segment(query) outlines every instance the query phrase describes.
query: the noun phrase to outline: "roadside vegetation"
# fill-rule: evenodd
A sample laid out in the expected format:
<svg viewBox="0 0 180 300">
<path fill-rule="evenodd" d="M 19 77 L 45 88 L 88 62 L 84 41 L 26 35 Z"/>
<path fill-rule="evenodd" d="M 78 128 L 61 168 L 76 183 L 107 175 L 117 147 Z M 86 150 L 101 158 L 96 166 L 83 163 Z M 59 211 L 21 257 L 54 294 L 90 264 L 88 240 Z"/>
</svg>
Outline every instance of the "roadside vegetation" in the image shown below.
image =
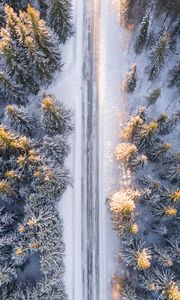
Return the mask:
<svg viewBox="0 0 180 300">
<path fill-rule="evenodd" d="M 63 240 L 63 221 L 58 211 L 57 204 L 67 187 L 72 182 L 69 172 L 64 165 L 65 158 L 69 155 L 68 135 L 73 131 L 72 120 L 72 113 L 55 96 L 44 91 L 53 80 L 55 72 L 61 72 L 63 64 L 60 48 L 60 43 L 64 43 L 73 33 L 71 1 L 48 1 L 43 7 L 41 1 L 1 1 L 0 3 L 1 18 L 0 23 L 0 117 L 0 234 L 0 299 L 7 300 L 37 300 L 42 299 L 63 300 L 67 299 L 63 276 L 65 268 L 64 263 L 65 246 Z M 64 20 L 58 13 L 63 14 Z M 55 27 L 59 29 L 56 33 Z"/>
<path fill-rule="evenodd" d="M 144 300 L 149 299 L 180 300 L 180 184 L 180 156 L 178 139 L 180 124 L 180 112 L 178 108 L 180 80 L 179 75 L 180 70 L 177 55 L 180 45 L 179 32 L 180 18 L 179 1 L 167 1 L 166 6 L 163 1 L 157 0 L 146 5 L 144 15 L 140 24 L 136 26 L 133 37 L 135 43 L 128 52 L 135 57 L 134 62 L 127 74 L 122 86 L 124 92 L 127 96 L 127 122 L 120 130 L 120 139 L 115 151 L 115 156 L 118 166 L 127 173 L 131 175 L 131 182 L 120 181 L 120 188 L 109 196 L 108 205 L 111 215 L 113 229 L 119 239 L 119 273 L 113 275 L 112 284 L 114 299 L 129 300 Z M 131 21 L 130 13 L 134 8 L 134 2 L 125 0 L 126 4 L 121 12 L 125 28 Z M 162 111 L 162 105 L 158 104 L 163 97 L 166 109 Z M 138 96 L 139 88 L 145 93 Z M 128 117 L 131 107 L 136 107 Z M 163 84 L 159 85 L 160 79 L 163 80 Z M 174 98 L 169 99 L 170 93 Z M 143 57 L 138 60 L 139 54 Z"/>
</svg>

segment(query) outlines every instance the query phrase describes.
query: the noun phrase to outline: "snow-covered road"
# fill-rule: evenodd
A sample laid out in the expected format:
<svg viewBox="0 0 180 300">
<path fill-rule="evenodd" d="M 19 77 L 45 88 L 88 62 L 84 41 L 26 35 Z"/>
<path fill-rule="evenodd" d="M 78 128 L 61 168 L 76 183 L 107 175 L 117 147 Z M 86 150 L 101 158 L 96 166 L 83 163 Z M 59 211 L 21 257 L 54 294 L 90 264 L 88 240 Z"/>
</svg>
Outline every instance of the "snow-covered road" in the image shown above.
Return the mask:
<svg viewBox="0 0 180 300">
<path fill-rule="evenodd" d="M 73 107 L 74 113 L 75 132 L 71 141 L 72 151 L 66 163 L 67 167 L 71 169 L 74 180 L 73 187 L 68 189 L 59 206 L 60 213 L 64 221 L 64 238 L 66 246 L 66 252 L 65 263 L 66 267 L 65 280 L 69 300 L 111 300 L 111 277 L 118 264 L 116 255 L 118 244 L 116 237 L 112 234 L 110 218 L 106 206 L 106 199 L 109 193 L 118 186 L 120 173 L 117 172 L 113 156 L 115 144 L 117 144 L 119 124 L 122 120 L 124 105 L 120 89 L 120 81 L 127 72 L 128 63 L 126 58 L 130 34 L 121 29 L 117 21 L 116 5 L 118 1 L 106 0 L 74 0 L 74 9 L 76 32 L 75 37 L 64 46 L 63 53 L 63 58 L 65 62 L 64 71 L 50 89 L 58 98 L 63 99 L 68 107 Z M 121 119 L 119 112 L 121 106 Z"/>
</svg>

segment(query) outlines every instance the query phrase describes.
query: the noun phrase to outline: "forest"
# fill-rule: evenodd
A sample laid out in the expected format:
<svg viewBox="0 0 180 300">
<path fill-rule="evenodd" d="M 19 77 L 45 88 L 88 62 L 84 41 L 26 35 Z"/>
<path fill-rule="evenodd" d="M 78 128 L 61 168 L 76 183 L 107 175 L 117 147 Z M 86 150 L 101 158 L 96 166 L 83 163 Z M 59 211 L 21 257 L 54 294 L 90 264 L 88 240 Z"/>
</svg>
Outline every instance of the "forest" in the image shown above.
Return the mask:
<svg viewBox="0 0 180 300">
<path fill-rule="evenodd" d="M 119 140 L 114 153 L 118 166 L 123 169 L 129 180 L 120 179 L 119 189 L 111 194 L 108 199 L 108 205 L 111 215 L 113 230 L 119 238 L 119 271 L 112 276 L 112 288 L 114 299 L 129 300 L 151 299 L 180 300 L 180 238 L 179 234 L 180 226 L 179 220 L 180 216 L 180 168 L 179 135 L 180 111 L 179 112 L 180 72 L 179 49 L 180 43 L 180 4 L 179 0 L 169 1 L 121 1 L 119 17 L 121 25 L 125 28 L 133 24 L 133 42 L 130 50 L 134 60 L 125 79 L 121 84 L 121 88 L 126 96 L 128 113 L 124 125 L 119 130 Z M 135 101 L 134 110 L 128 110 Z M 141 13 L 137 8 L 139 4 L 142 8 Z"/>
<path fill-rule="evenodd" d="M 54 300 L 67 299 L 67 295 L 63 277 L 65 268 L 64 263 L 64 257 L 65 247 L 63 239 L 63 221 L 58 211 L 57 205 L 68 185 L 72 184 L 71 174 L 68 169 L 64 166 L 64 162 L 70 151 L 68 137 L 73 129 L 72 112 L 65 107 L 64 103 L 51 94 L 45 91 L 54 78 L 55 72 L 63 72 L 63 63 L 61 55 L 61 47 L 74 33 L 74 26 L 72 20 L 72 8 L 71 1 L 52 1 L 0 0 L 0 7 L 0 129 L 0 261 L 0 299 L 7 300 L 35 299 Z"/>
</svg>

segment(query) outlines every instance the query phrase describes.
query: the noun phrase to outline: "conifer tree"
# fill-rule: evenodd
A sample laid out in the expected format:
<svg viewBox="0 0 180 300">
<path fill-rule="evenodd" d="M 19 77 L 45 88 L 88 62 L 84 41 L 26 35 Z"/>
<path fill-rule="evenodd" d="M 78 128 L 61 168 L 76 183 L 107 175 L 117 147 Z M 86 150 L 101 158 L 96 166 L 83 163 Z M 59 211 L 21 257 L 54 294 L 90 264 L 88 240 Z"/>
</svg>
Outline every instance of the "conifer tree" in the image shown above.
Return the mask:
<svg viewBox="0 0 180 300">
<path fill-rule="evenodd" d="M 72 15 L 71 0 L 46 0 L 47 6 L 48 6 L 47 13 L 47 18 L 48 24 L 54 31 L 54 32 L 58 35 L 60 42 L 65 43 L 66 40 L 73 34 L 74 30 L 72 23 Z"/>
<path fill-rule="evenodd" d="M 0 29 L 3 25 L 4 27 L 5 22 L 5 18 L 4 5 L 4 1 L 0 1 Z"/>
<path fill-rule="evenodd" d="M 157 41 L 152 49 L 150 56 L 150 62 L 147 68 L 147 71 L 149 75 L 149 80 L 153 80 L 156 76 L 157 74 L 162 68 L 165 62 L 165 60 L 167 56 L 169 53 L 170 37 L 168 32 L 164 32 L 160 37 L 158 41 Z"/>
<path fill-rule="evenodd" d="M 134 138 L 142 126 L 143 122 L 143 118 L 142 120 L 141 117 L 137 115 L 137 116 L 132 117 L 128 123 L 123 129 L 121 135 L 122 138 L 127 141 L 133 141 L 134 139 Z"/>
<path fill-rule="evenodd" d="M 144 243 L 137 241 L 131 241 L 130 245 L 127 247 L 125 244 L 122 248 L 120 255 L 122 255 L 124 261 L 126 265 L 138 270 L 138 271 L 147 270 L 150 268 L 151 264 L 152 257 L 150 249 L 146 247 Z"/>
<path fill-rule="evenodd" d="M 131 216 L 134 212 L 136 207 L 135 206 L 135 201 L 139 196 L 140 195 L 138 190 L 128 189 L 129 188 L 125 188 L 115 193 L 110 197 L 108 202 L 109 204 L 110 210 L 112 213 L 116 213 L 121 215 L 124 216 Z"/>
<path fill-rule="evenodd" d="M 28 3 L 32 3 L 33 5 L 33 1 L 31 0 L 6 0 L 6 4 L 7 3 L 12 7 L 18 12 L 19 10 L 26 9 L 26 8 L 28 4 Z"/>
<path fill-rule="evenodd" d="M 119 161 L 123 161 L 121 162 L 127 163 L 134 158 L 137 153 L 137 148 L 134 144 L 126 143 L 123 143 L 119 144 L 116 148 L 115 153 L 116 159 Z"/>
<path fill-rule="evenodd" d="M 36 79 L 32 70 L 32 64 L 30 67 L 30 62 L 27 58 L 26 50 L 24 46 L 24 41 L 20 38 L 22 33 L 22 27 L 24 32 L 23 33 L 24 39 L 29 33 L 26 26 L 22 24 L 19 18 L 12 8 L 7 5 L 5 5 L 6 18 L 6 22 L 5 27 L 1 29 L 1 34 L 2 38 L 0 43 L 0 47 L 2 55 L 6 65 L 8 73 L 13 80 L 18 84 L 24 88 L 21 89 L 30 92 L 36 93 L 38 89 Z"/>
<path fill-rule="evenodd" d="M 135 289 L 130 283 L 126 281 L 126 283 L 121 294 L 123 300 L 140 300 L 136 293 Z"/>
<path fill-rule="evenodd" d="M 135 48 L 136 53 L 140 53 L 142 50 L 146 42 L 147 37 L 148 33 L 150 17 L 149 14 L 146 14 L 143 18 L 143 19 L 138 30 L 138 34 L 136 39 Z"/>
<path fill-rule="evenodd" d="M 157 160 L 161 159 L 165 154 L 166 156 L 167 150 L 168 152 L 171 148 L 171 145 L 166 143 L 164 144 L 159 143 L 155 143 L 151 149 L 149 151 L 149 156 L 151 160 Z"/>
<path fill-rule="evenodd" d="M 35 41 L 36 45 L 37 60 L 36 61 L 36 67 L 41 80 L 50 80 L 57 69 L 61 69 L 62 66 L 61 61 L 61 56 L 56 38 L 51 31 L 47 28 L 45 23 L 40 17 L 40 13 L 35 9 L 32 6 L 28 5 L 27 12 L 27 16 L 28 28 L 30 31 L 34 41 Z"/>
<path fill-rule="evenodd" d="M 124 88 L 127 93 L 133 93 L 133 91 L 134 91 L 136 87 L 137 75 L 137 65 L 135 64 L 133 64 L 130 71 L 127 75 L 127 77 L 124 83 Z"/>
<path fill-rule="evenodd" d="M 43 142 L 42 153 L 47 161 L 48 163 L 48 161 L 52 163 L 53 160 L 55 164 L 57 163 L 61 165 L 63 165 L 65 157 L 68 155 L 69 151 L 69 147 L 67 143 L 66 138 L 63 136 L 57 135 L 52 138 L 47 136 L 45 136 Z"/>
<path fill-rule="evenodd" d="M 180 62 L 179 60 L 173 70 L 171 70 L 170 74 L 169 87 L 173 87 L 174 86 L 179 87 L 180 85 Z"/>
<path fill-rule="evenodd" d="M 20 104 L 25 102 L 25 97 L 22 86 L 21 86 L 14 81 L 12 77 L 11 79 L 8 75 L 1 71 L 0 74 L 0 90 L 1 100 L 3 100 L 5 102 L 15 102 Z"/>
<path fill-rule="evenodd" d="M 72 131 L 71 118 L 71 113 L 70 111 L 65 109 L 62 103 L 57 103 L 57 102 L 53 96 L 48 95 L 43 98 L 41 106 L 42 108 L 42 124 L 44 129 L 46 133 L 50 135 L 50 136 L 58 134 L 67 134 Z"/>
<path fill-rule="evenodd" d="M 142 128 L 139 133 L 136 139 L 137 145 L 142 148 L 146 148 L 148 146 L 152 144 L 154 138 L 158 131 L 158 123 L 153 121 L 148 124 L 143 124 Z"/>
<path fill-rule="evenodd" d="M 18 133 L 23 134 L 31 135 L 33 131 L 34 128 L 33 123 L 34 123 L 32 118 L 23 107 L 19 107 L 15 105 L 10 105 L 6 107 L 6 114 L 9 120 L 10 126 L 13 129 L 18 131 Z"/>
<path fill-rule="evenodd" d="M 153 278 L 154 280 L 154 284 L 157 288 L 162 294 L 163 295 L 165 294 L 168 299 L 169 300 L 174 300 L 179 299 L 180 295 L 180 293 L 178 285 L 175 280 L 175 278 L 172 272 L 172 271 L 169 270 L 165 268 L 160 268 L 162 269 L 154 269 L 154 274 Z"/>
<path fill-rule="evenodd" d="M 149 94 L 147 98 L 148 102 L 148 106 L 146 107 L 150 107 L 149 106 L 154 104 L 161 95 L 161 89 L 159 88 L 154 89 L 150 94 Z"/>
<path fill-rule="evenodd" d="M 120 21 L 121 25 L 126 26 L 127 26 L 128 23 L 131 16 L 131 10 L 134 3 L 134 0 L 124 0 L 120 2 L 120 8 L 119 6 L 120 16 Z"/>
</svg>

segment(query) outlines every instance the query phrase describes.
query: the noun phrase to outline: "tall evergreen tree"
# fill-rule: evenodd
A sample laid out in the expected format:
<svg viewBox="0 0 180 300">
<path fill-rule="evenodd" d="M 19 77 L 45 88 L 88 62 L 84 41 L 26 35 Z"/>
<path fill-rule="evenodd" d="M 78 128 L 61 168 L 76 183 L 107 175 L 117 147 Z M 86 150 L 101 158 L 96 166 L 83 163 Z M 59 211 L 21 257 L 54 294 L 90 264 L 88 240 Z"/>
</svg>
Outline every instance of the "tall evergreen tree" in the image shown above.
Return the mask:
<svg viewBox="0 0 180 300">
<path fill-rule="evenodd" d="M 174 68 L 170 71 L 170 74 L 169 87 L 177 86 L 179 89 L 180 85 L 180 61 L 178 61 Z"/>
<path fill-rule="evenodd" d="M 17 131 L 21 134 L 26 134 L 31 135 L 33 131 L 34 127 L 34 121 L 32 117 L 30 115 L 23 107 L 19 107 L 15 105 L 10 105 L 6 107 L 6 114 L 8 118 L 10 125 L 11 128 Z"/>
<path fill-rule="evenodd" d="M 147 38 L 149 26 L 150 17 L 149 14 L 146 14 L 143 18 L 143 19 L 138 30 L 138 34 L 136 39 L 135 48 L 136 53 L 140 53 L 142 50 L 145 44 Z"/>
<path fill-rule="evenodd" d="M 73 34 L 74 30 L 72 22 L 72 7 L 71 0 L 46 0 L 47 6 L 48 6 L 47 15 L 47 20 L 49 25 L 57 34 L 59 38 L 60 42 L 65 43 L 66 40 Z"/>
<path fill-rule="evenodd" d="M 6 101 L 19 103 L 23 103 L 25 101 L 24 92 L 22 86 L 19 85 L 15 83 L 15 81 L 7 75 L 1 71 L 0 74 L 0 90 L 1 100 Z"/>
<path fill-rule="evenodd" d="M 135 64 L 134 63 L 131 67 L 131 68 L 127 75 L 126 79 L 124 83 L 124 88 L 127 93 L 133 93 L 133 91 L 134 91 L 136 87 L 137 77 L 137 65 Z"/>
<path fill-rule="evenodd" d="M 35 42 L 36 55 L 36 59 L 35 64 L 36 64 L 37 72 L 41 80 L 44 81 L 51 80 L 54 73 L 57 69 L 61 69 L 62 66 L 61 61 L 61 56 L 57 40 L 55 36 L 53 34 L 46 26 L 45 22 L 40 18 L 40 14 L 36 9 L 29 5 L 28 4 L 27 13 L 27 26 L 31 33 L 32 38 Z"/>
<path fill-rule="evenodd" d="M 53 34 L 46 26 L 44 21 L 41 19 L 38 11 L 29 5 L 28 4 L 27 12 L 20 12 L 18 16 L 11 7 L 7 5 L 5 6 L 6 18 L 6 26 L 1 31 L 0 50 L 8 71 L 8 74 L 14 79 L 16 83 L 22 85 L 27 93 L 31 92 L 35 94 L 39 91 L 39 85 L 50 81 L 57 69 L 61 69 L 61 57 L 57 40 Z"/>
<path fill-rule="evenodd" d="M 19 10 L 26 9 L 28 4 L 28 3 L 32 3 L 32 5 L 34 1 L 32 0 L 5 0 L 7 4 L 8 4 L 15 9 L 17 13 Z"/>
<path fill-rule="evenodd" d="M 4 5 L 4 1 L 0 1 L 0 27 L 4 26 L 5 22 L 5 18 Z"/>
<path fill-rule="evenodd" d="M 50 135 L 50 136 L 58 134 L 67 134 L 72 131 L 71 117 L 71 113 L 70 111 L 65 109 L 63 104 L 61 103 L 58 104 L 54 98 L 52 97 L 54 96 L 46 95 L 42 101 L 42 114 L 43 112 L 42 120 L 42 124 L 44 129 L 46 133 Z"/>
<path fill-rule="evenodd" d="M 150 57 L 150 62 L 147 68 L 147 71 L 149 75 L 149 80 L 153 80 L 156 76 L 157 74 L 162 68 L 166 58 L 169 53 L 170 38 L 168 32 L 164 32 L 156 43 L 151 52 Z"/>
<path fill-rule="evenodd" d="M 149 106 L 154 104 L 161 95 L 161 89 L 159 88 L 154 89 L 150 94 L 149 94 L 147 98 L 148 102 L 148 106 L 146 107 L 150 107 Z"/>
</svg>

